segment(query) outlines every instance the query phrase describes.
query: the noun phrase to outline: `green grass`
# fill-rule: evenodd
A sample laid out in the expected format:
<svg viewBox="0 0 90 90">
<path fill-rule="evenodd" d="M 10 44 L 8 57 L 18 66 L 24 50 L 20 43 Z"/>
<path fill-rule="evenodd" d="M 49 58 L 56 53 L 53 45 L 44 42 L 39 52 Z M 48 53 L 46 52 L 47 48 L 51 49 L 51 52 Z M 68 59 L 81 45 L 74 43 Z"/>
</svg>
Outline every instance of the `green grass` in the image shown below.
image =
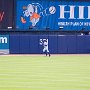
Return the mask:
<svg viewBox="0 0 90 90">
<path fill-rule="evenodd" d="M 39 56 L 0 56 L 0 90 L 90 90 L 90 55 L 64 55 L 54 56 L 52 55 L 51 57 Z"/>
</svg>

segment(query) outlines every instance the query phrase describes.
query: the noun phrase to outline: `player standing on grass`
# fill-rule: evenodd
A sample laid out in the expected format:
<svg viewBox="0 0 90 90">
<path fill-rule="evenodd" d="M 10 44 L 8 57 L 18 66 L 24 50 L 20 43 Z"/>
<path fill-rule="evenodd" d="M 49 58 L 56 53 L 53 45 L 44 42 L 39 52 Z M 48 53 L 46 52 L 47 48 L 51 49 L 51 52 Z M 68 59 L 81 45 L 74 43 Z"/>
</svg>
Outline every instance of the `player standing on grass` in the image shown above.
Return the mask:
<svg viewBox="0 0 90 90">
<path fill-rule="evenodd" d="M 47 56 L 48 54 L 50 58 L 50 53 L 48 49 L 48 42 L 45 40 L 44 39 L 43 46 L 44 46 L 43 51 L 46 55 Z"/>
</svg>

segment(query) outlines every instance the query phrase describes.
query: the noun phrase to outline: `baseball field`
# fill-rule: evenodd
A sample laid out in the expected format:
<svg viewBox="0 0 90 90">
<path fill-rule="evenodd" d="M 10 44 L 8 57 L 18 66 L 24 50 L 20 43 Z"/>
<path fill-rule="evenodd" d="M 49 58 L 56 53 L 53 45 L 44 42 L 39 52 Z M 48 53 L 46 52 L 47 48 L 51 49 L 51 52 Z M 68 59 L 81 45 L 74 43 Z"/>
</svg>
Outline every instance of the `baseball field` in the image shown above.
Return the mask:
<svg viewBox="0 0 90 90">
<path fill-rule="evenodd" d="M 77 55 L 79 54 L 71 55 L 64 55 L 60 54 L 62 55 L 51 55 L 51 57 L 47 57 L 43 55 L 1 55 L 0 58 L 0 90 L 90 90 L 90 55 Z"/>
</svg>

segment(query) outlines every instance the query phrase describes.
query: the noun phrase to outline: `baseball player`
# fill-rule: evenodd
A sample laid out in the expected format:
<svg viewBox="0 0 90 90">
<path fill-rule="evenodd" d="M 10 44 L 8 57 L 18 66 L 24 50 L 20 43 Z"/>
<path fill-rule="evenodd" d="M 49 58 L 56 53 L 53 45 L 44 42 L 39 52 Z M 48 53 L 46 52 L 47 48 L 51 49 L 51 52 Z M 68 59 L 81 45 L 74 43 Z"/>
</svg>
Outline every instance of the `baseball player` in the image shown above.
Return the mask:
<svg viewBox="0 0 90 90">
<path fill-rule="evenodd" d="M 47 40 L 44 40 L 43 45 L 44 49 L 43 47 L 43 52 L 47 55 L 45 56 L 49 55 L 49 58 L 51 56 L 49 51 L 48 48 L 48 44 Z"/>
</svg>

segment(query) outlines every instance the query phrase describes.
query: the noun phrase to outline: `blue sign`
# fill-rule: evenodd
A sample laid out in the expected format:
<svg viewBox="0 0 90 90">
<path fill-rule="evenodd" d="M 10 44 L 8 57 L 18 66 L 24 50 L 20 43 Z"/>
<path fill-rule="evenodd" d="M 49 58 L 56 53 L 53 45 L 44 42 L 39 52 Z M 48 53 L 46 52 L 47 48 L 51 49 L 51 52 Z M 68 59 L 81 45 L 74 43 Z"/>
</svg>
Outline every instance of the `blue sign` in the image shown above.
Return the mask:
<svg viewBox="0 0 90 90">
<path fill-rule="evenodd" d="M 90 30 L 90 2 L 77 2 L 71 1 L 73 2 L 59 1 L 60 0 L 53 1 L 43 0 L 45 1 L 40 0 L 38 1 L 30 0 L 32 1 L 28 0 L 26 1 L 22 0 L 18 0 L 17 2 L 16 19 L 16 28 L 18 28 L 22 30 L 26 30 L 30 29 L 35 30 L 46 30 L 46 28 L 47 28 L 52 31 L 53 30 L 66 30 L 64 31 L 69 30 L 67 31 L 72 30 L 70 31 L 77 30 Z"/>
<path fill-rule="evenodd" d="M 0 50 L 3 49 L 9 49 L 9 35 L 0 35 Z"/>
</svg>

